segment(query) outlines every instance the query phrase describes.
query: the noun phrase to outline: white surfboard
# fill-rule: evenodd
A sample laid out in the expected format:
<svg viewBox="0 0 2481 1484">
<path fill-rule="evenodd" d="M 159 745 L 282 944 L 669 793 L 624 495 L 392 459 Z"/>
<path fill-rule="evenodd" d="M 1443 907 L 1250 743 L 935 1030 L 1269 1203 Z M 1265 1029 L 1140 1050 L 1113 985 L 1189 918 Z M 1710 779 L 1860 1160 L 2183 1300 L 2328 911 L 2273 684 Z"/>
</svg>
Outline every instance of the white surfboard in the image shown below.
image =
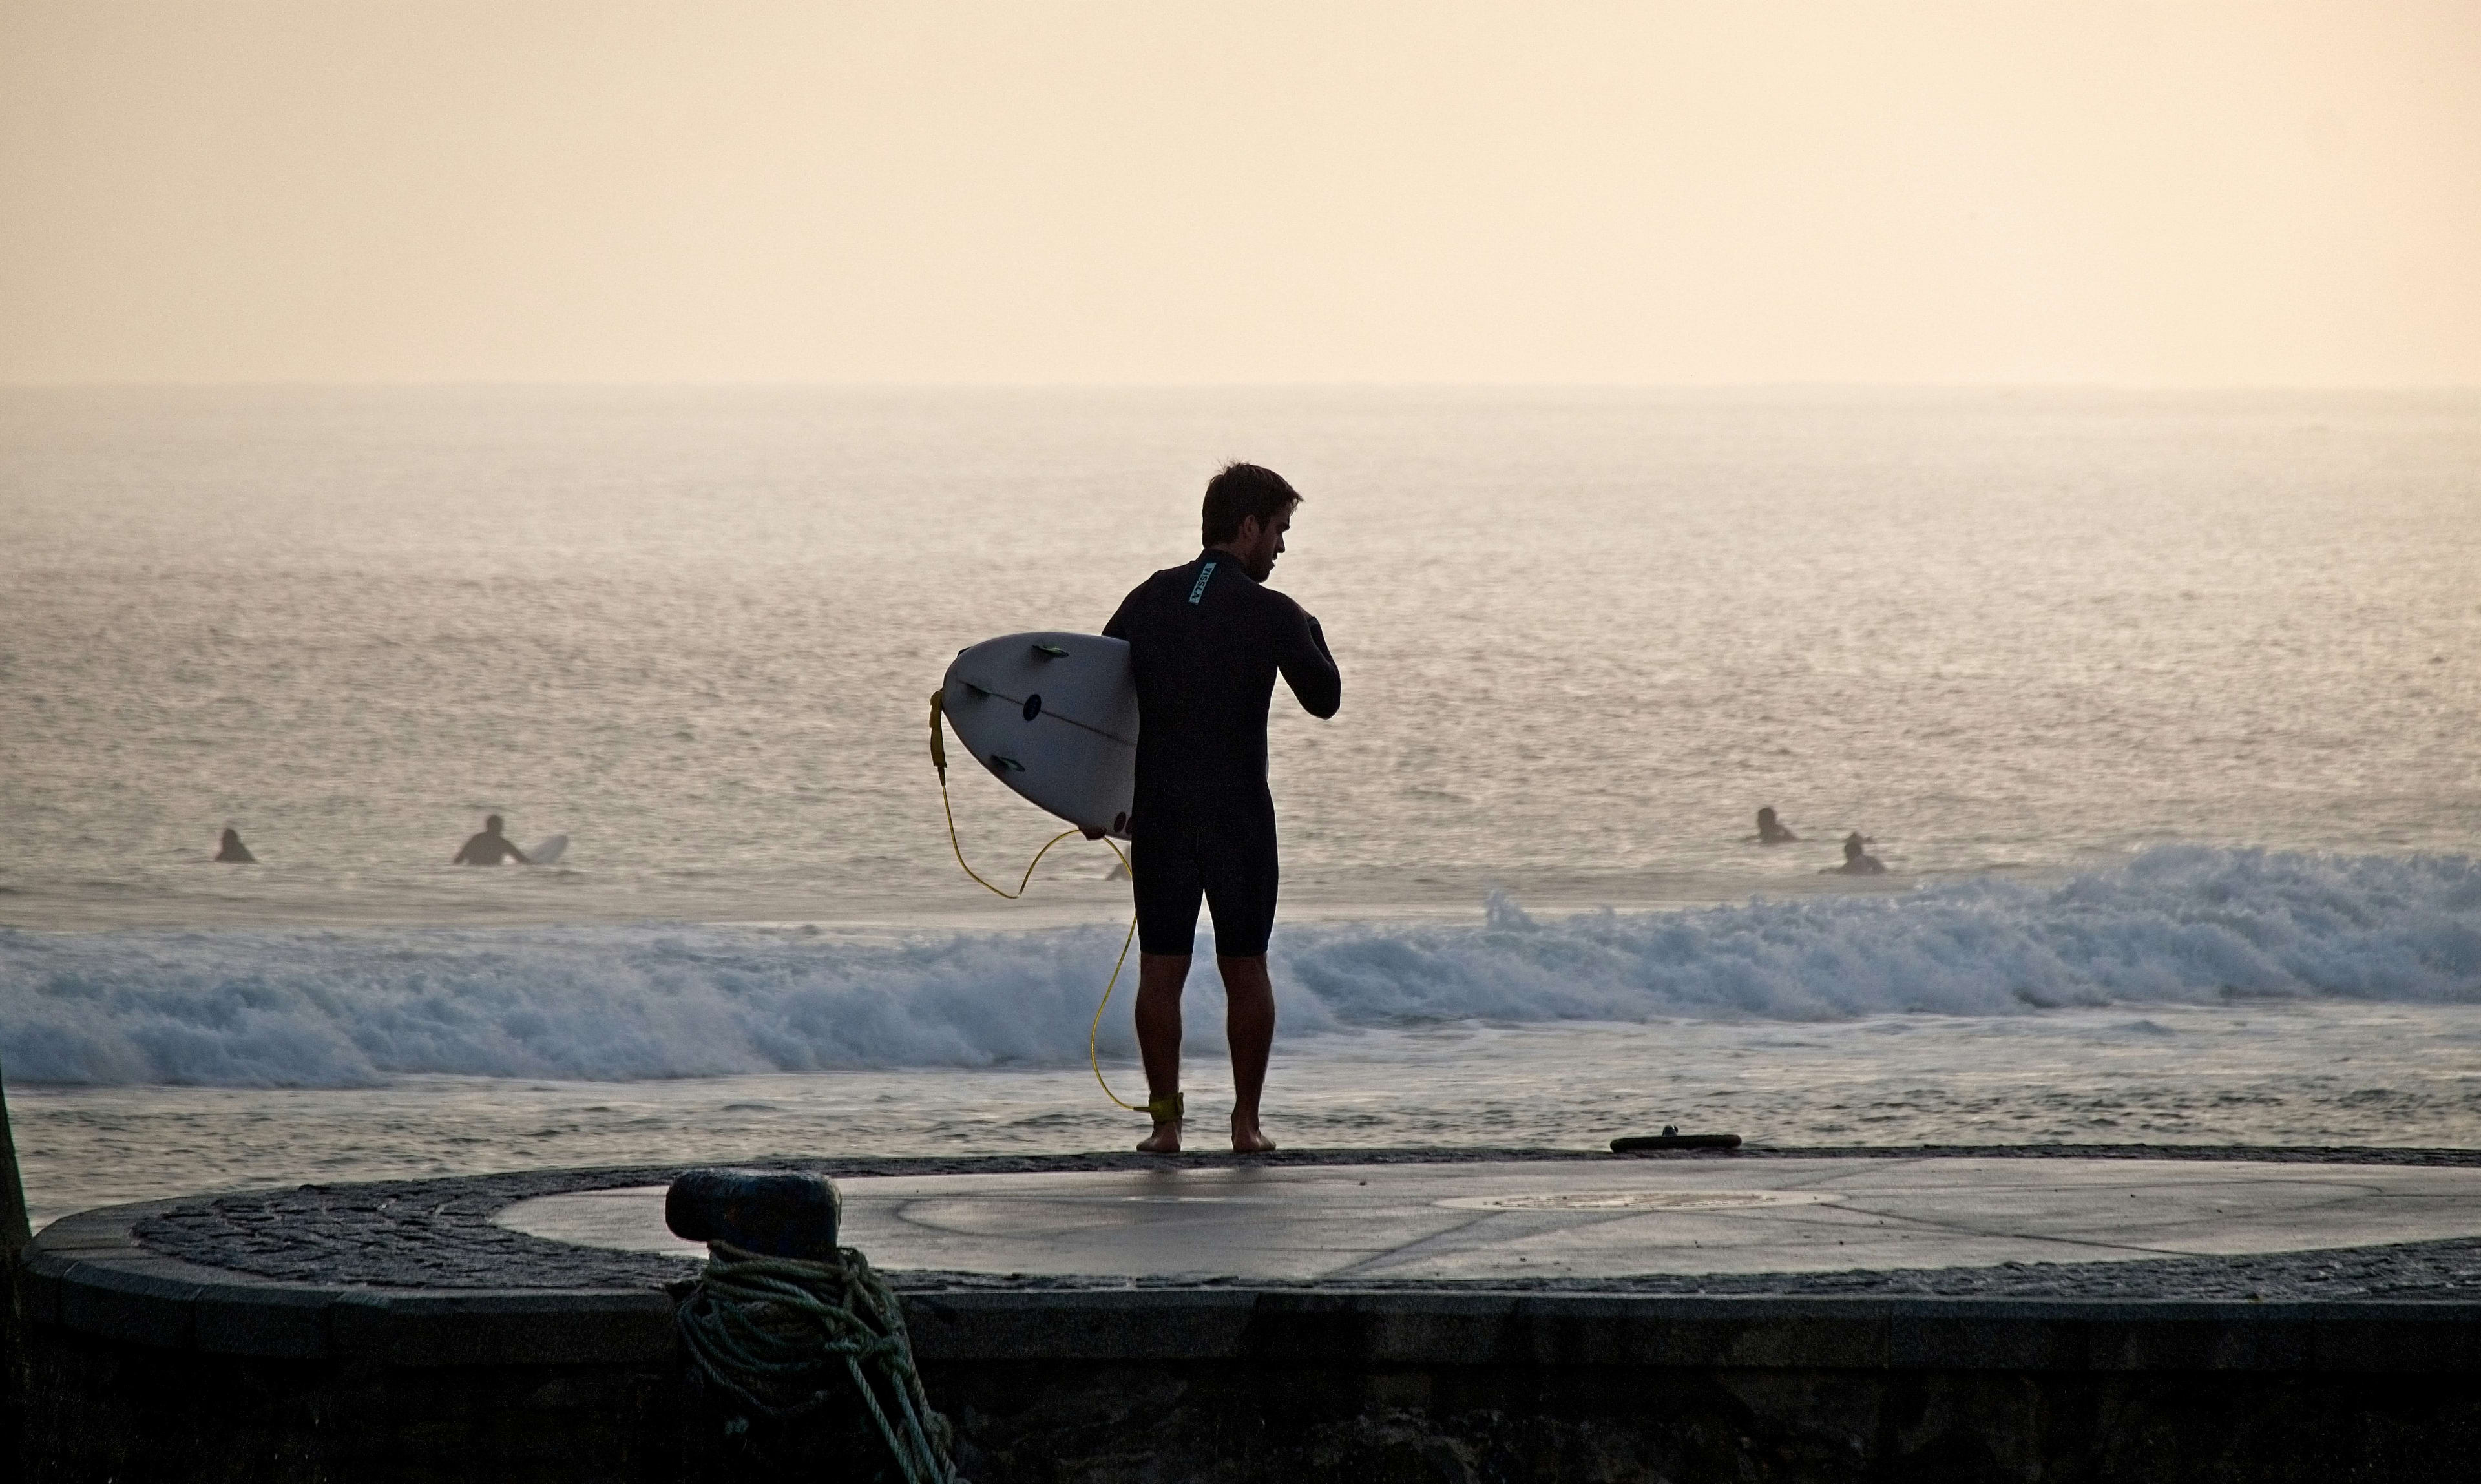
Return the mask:
<svg viewBox="0 0 2481 1484">
<path fill-rule="evenodd" d="M 1085 634 L 1038 632 L 994 638 L 960 651 L 944 679 L 941 707 L 959 742 L 992 774 L 1028 800 L 1076 826 L 1100 829 L 1125 840 L 1133 798 L 1138 711 L 1126 642 Z"/>
<path fill-rule="evenodd" d="M 529 863 L 538 866 L 547 866 L 557 864 L 570 842 L 565 833 L 548 838 L 526 851 Z"/>
</svg>

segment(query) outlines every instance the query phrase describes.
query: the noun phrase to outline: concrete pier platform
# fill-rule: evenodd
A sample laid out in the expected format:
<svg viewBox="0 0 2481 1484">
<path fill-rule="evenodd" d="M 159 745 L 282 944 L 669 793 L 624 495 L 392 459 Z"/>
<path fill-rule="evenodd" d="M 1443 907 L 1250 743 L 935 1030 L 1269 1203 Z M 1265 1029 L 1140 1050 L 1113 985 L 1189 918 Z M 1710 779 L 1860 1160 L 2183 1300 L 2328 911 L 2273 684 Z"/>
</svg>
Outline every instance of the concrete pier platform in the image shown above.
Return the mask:
<svg viewBox="0 0 2481 1484">
<path fill-rule="evenodd" d="M 2458 1151 L 2021 1150 L 1754 1152 L 1646 1158 L 1535 1151 L 817 1161 L 845 1190 L 848 1237 L 899 1284 L 931 1398 L 955 1419 L 975 1480 L 1219 1478 L 2465 1478 L 2481 1435 L 2481 1157 Z M 684 1396 L 671 1309 L 702 1255 L 662 1229 L 663 1168 L 560 1172 L 247 1193 L 91 1211 L 47 1228 L 28 1260 L 27 1302 L 37 1333 L 27 1476 L 731 1478 Z"/>
<path fill-rule="evenodd" d="M 846 1182 L 846 1239 L 892 1270 L 1102 1280 L 1489 1283 L 1531 1279 L 1773 1273 L 1796 1292 L 1804 1275 L 1843 1271 L 2105 1263 L 2337 1249 L 2481 1236 L 2481 1169 L 2119 1159 L 1826 1159 L 1697 1162 L 1599 1161 L 1188 1168 L 871 1178 Z M 703 1259 L 704 1248 L 673 1238 L 663 1223 L 663 1185 L 531 1197 L 499 1212 L 495 1224 L 556 1242 Z"/>
</svg>

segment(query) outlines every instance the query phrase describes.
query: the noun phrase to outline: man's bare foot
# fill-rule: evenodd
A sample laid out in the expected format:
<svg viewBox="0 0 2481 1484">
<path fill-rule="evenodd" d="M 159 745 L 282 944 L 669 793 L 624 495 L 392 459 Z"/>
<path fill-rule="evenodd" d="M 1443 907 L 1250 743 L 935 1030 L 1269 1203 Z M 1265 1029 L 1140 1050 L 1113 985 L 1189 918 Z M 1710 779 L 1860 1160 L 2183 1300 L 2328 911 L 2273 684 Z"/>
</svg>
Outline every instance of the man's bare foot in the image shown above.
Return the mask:
<svg viewBox="0 0 2481 1484">
<path fill-rule="evenodd" d="M 1180 1123 L 1176 1120 L 1157 1123 L 1151 1135 L 1136 1146 L 1137 1152 L 1153 1154 L 1170 1154 L 1181 1152 Z"/>
<path fill-rule="evenodd" d="M 1265 1135 L 1254 1116 L 1244 1119 L 1237 1110 L 1232 1116 L 1232 1142 L 1235 1153 L 1247 1154 L 1273 1152 L 1277 1147 L 1274 1141 Z"/>
</svg>

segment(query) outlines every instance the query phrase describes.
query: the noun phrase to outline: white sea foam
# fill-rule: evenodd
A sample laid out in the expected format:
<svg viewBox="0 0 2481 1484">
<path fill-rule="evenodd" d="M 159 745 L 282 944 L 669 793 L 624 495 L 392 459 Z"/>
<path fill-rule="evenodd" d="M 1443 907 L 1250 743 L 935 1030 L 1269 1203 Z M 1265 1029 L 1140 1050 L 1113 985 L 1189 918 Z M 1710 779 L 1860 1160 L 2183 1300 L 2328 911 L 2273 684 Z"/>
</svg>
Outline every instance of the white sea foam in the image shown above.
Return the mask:
<svg viewBox="0 0 2481 1484">
<path fill-rule="evenodd" d="M 417 1073 L 620 1080 L 870 1067 L 1057 1065 L 1083 1058 L 1086 1025 L 1121 934 L 1098 927 L 1010 934 L 925 932 L 891 944 L 742 927 L 122 932 L 52 936 L 0 932 L 0 1063 L 17 1082 L 353 1087 Z M 1996 1017 L 2053 1007 L 2272 997 L 2481 1003 L 2481 863 L 2466 857 L 2334 856 L 2161 846 L 2116 870 L 2042 885 L 1984 877 L 1935 883 L 1897 898 L 1820 898 L 1692 911 L 1596 913 L 1538 923 L 1505 896 L 1493 896 L 1481 925 L 1311 925 L 1283 928 L 1271 950 L 1286 1036 L 1464 1020 L 1508 1023 L 1728 1018 L 1817 1021 L 1908 1011 Z M 1190 1005 L 1191 1041 L 1212 1050 L 1220 1019 L 1210 974 L 1201 974 Z M 1105 1017 L 1105 1053 L 1133 1051 L 1124 1013 Z"/>
</svg>

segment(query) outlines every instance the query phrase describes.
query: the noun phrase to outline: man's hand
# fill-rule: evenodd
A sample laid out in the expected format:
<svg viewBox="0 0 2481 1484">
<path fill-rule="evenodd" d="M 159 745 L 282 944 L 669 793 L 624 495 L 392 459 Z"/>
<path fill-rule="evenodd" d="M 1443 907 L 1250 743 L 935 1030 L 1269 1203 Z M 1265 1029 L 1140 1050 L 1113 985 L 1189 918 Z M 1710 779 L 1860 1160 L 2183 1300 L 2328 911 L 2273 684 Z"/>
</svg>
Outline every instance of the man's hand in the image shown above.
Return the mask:
<svg viewBox="0 0 2481 1484">
<path fill-rule="evenodd" d="M 1088 841 L 1095 841 L 1103 839 L 1108 833 L 1107 829 L 1099 827 L 1081 827 L 1081 832 L 1084 838 Z"/>
</svg>

